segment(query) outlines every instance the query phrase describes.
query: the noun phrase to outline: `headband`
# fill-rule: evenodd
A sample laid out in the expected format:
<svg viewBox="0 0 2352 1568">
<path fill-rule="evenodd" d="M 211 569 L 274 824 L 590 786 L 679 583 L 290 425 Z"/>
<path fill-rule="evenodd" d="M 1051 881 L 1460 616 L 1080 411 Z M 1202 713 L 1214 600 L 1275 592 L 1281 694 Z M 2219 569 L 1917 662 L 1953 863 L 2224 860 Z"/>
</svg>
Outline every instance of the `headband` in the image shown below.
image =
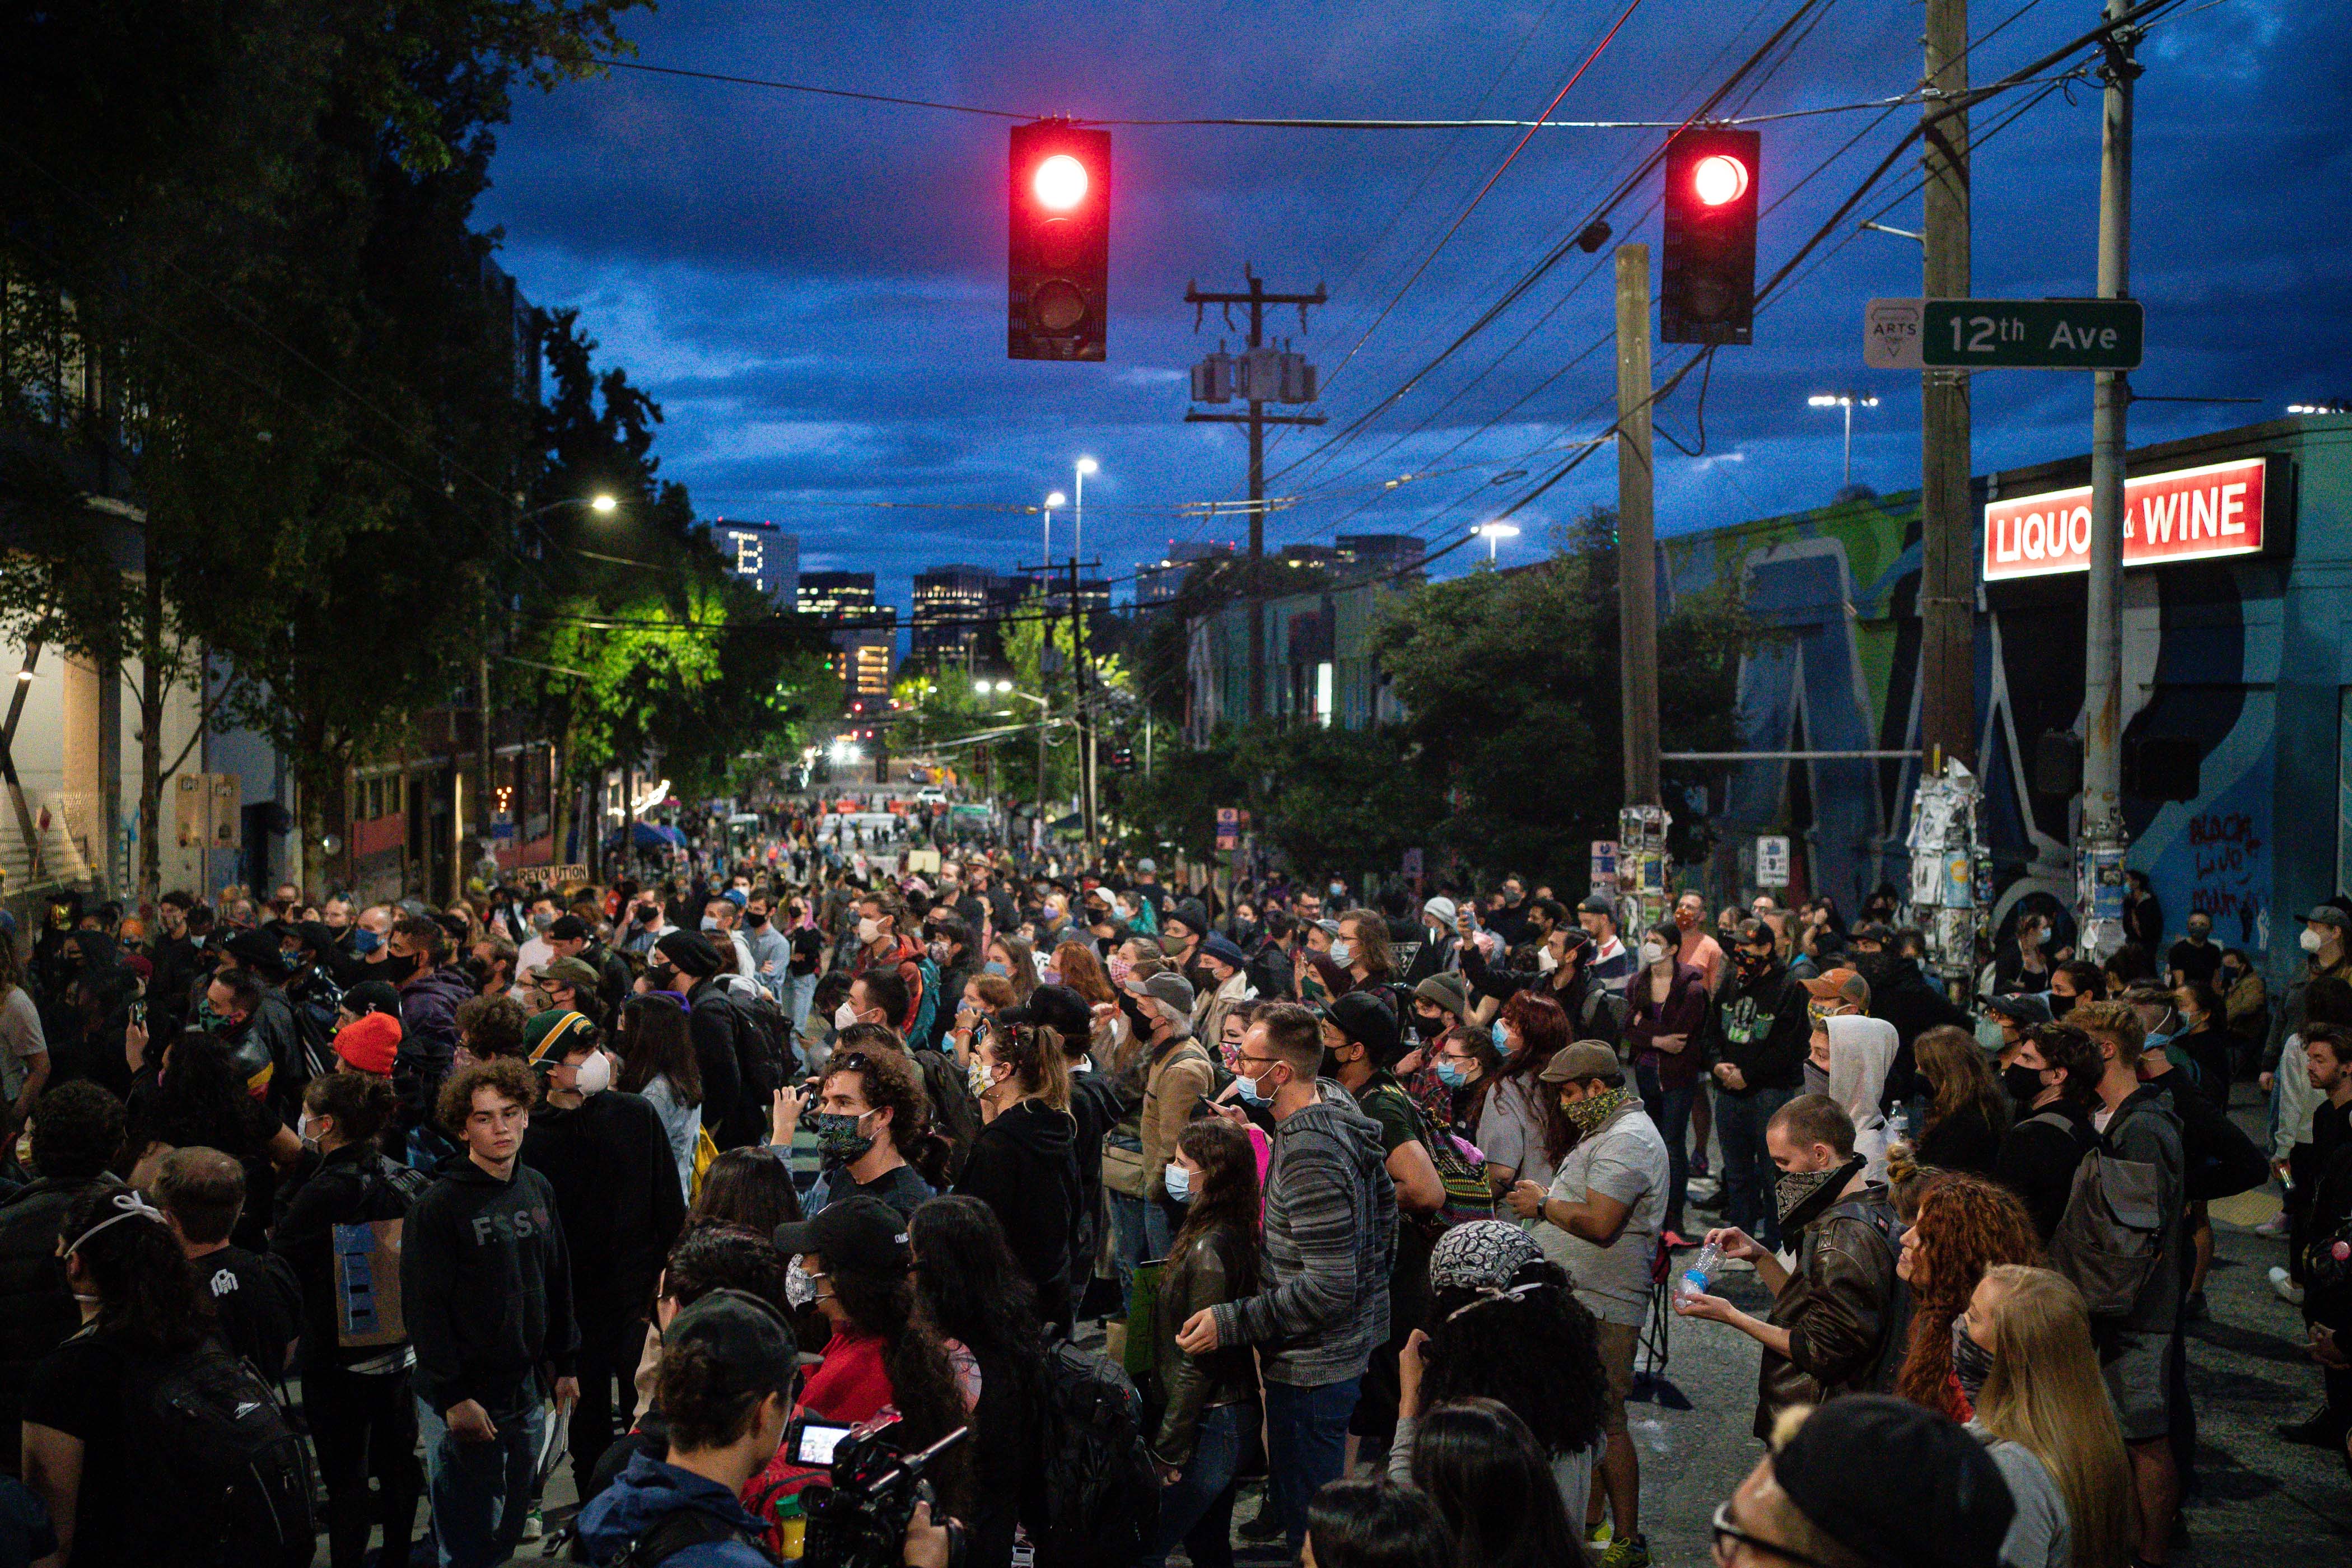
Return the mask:
<svg viewBox="0 0 2352 1568">
<path fill-rule="evenodd" d="M 162 1211 L 149 1203 L 136 1191 L 128 1190 L 113 1194 L 110 1203 L 118 1212 L 90 1226 L 67 1247 L 65 1257 L 69 1258 L 84 1242 L 109 1226 L 132 1217 L 144 1217 L 160 1224 L 167 1224 Z"/>
</svg>

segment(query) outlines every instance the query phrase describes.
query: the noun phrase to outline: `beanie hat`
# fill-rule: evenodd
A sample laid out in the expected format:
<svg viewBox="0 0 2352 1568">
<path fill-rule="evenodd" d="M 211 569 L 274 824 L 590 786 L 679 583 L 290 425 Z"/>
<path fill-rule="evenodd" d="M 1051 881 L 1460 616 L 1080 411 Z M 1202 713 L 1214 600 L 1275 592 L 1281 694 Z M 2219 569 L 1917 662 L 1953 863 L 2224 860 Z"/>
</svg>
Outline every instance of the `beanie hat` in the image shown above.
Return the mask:
<svg viewBox="0 0 2352 1568">
<path fill-rule="evenodd" d="M 594 1028 L 585 1017 L 577 1012 L 551 1010 L 533 1016 L 525 1026 L 524 1037 L 527 1063 L 537 1070 L 551 1068 L 574 1050 L 587 1049 L 594 1041 Z"/>
<path fill-rule="evenodd" d="M 395 1014 L 370 1011 L 336 1033 L 332 1044 L 336 1055 L 352 1069 L 382 1077 L 391 1074 L 403 1032 L 400 1021 Z"/>
</svg>

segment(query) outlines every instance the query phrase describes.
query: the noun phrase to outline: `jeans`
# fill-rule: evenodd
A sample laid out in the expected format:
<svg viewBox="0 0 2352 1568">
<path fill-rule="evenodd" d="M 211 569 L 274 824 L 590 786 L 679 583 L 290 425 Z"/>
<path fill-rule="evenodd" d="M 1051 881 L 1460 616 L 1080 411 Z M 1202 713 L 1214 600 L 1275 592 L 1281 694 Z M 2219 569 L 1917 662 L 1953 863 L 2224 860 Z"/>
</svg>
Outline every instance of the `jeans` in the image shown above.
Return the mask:
<svg viewBox="0 0 2352 1568">
<path fill-rule="evenodd" d="M 379 1512 L 368 1489 L 372 1474 L 380 1490 L 383 1543 L 382 1563 L 406 1564 L 422 1482 L 415 1459 L 416 1415 L 409 1375 L 403 1372 L 364 1373 L 327 1366 L 306 1370 L 301 1376 L 304 1405 L 328 1499 L 327 1516 L 331 1568 L 361 1568 Z"/>
<path fill-rule="evenodd" d="M 1716 1131 L 1723 1151 L 1724 1224 L 1744 1230 L 1769 1249 L 1778 1251 L 1780 1243 L 1776 1170 L 1765 1147 L 1765 1130 L 1772 1116 L 1797 1093 L 1793 1089 L 1761 1088 L 1735 1094 L 1718 1088 L 1715 1095 Z"/>
<path fill-rule="evenodd" d="M 1165 1258 L 1172 1243 L 1172 1230 L 1163 1208 L 1157 1203 L 1114 1191 L 1109 1194 L 1114 1242 L 1114 1266 L 1119 1287 L 1123 1314 L 1131 1303 L 1134 1275 L 1139 1264 Z"/>
<path fill-rule="evenodd" d="M 1361 1378 L 1314 1387 L 1301 1387 L 1272 1383 L 1265 1384 L 1265 1415 L 1268 1451 L 1267 1500 L 1286 1531 L 1291 1553 L 1297 1554 L 1305 1540 L 1309 1504 L 1322 1486 L 1339 1478 L 1343 1470 L 1348 1422 L 1360 1398 Z"/>
<path fill-rule="evenodd" d="M 784 1001 L 791 1022 L 792 1034 L 796 1037 L 805 1024 L 811 1006 L 818 976 L 813 973 L 805 975 L 787 975 L 784 979 L 785 991 Z"/>
<path fill-rule="evenodd" d="M 425 1460 L 426 1482 L 441 1568 L 494 1568 L 514 1556 L 528 1515 L 546 1415 L 535 1397 L 528 1395 L 517 1407 L 488 1410 L 498 1433 L 490 1442 L 462 1442 L 450 1434 L 442 1413 L 420 1398 L 416 1404 Z"/>
<path fill-rule="evenodd" d="M 1686 1185 L 1689 1173 L 1686 1137 L 1692 1109 L 1699 1089 L 1696 1080 L 1668 1089 L 1663 1085 L 1655 1064 L 1637 1065 L 1635 1079 L 1643 1107 L 1665 1140 L 1669 1156 L 1670 1175 L 1664 1229 L 1679 1233 L 1682 1228 Z"/>
<path fill-rule="evenodd" d="M 1154 1545 L 1139 1561 L 1137 1568 L 1160 1568 L 1176 1543 L 1182 1542 L 1194 1568 L 1231 1568 L 1231 1520 L 1243 1440 L 1243 1420 L 1256 1414 L 1250 1404 L 1244 1402 L 1206 1409 L 1199 1418 L 1193 1455 L 1175 1483 L 1163 1486 L 1160 1495 L 1159 1532 Z"/>
</svg>

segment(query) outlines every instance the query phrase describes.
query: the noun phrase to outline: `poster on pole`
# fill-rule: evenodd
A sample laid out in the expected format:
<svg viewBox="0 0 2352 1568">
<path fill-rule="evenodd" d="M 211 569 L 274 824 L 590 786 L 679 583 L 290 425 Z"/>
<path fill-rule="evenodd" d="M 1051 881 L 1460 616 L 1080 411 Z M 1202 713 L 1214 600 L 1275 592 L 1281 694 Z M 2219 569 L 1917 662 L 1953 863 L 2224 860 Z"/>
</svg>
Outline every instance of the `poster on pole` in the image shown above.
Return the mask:
<svg viewBox="0 0 2352 1568">
<path fill-rule="evenodd" d="M 210 808 L 206 843 L 214 849 L 235 850 L 240 847 L 241 784 L 237 776 L 230 773 L 204 774 L 209 783 Z"/>
<path fill-rule="evenodd" d="M 1215 810 L 1215 847 L 1220 851 L 1231 851 L 1238 848 L 1240 841 L 1240 813 L 1238 808 L 1224 807 Z"/>
<path fill-rule="evenodd" d="M 1618 887 L 1618 846 L 1613 840 L 1597 839 L 1590 842 L 1591 868 L 1589 881 L 1591 891 L 1602 893 L 1614 892 Z"/>
<path fill-rule="evenodd" d="M 1759 888 L 1785 889 L 1790 884 L 1790 839 L 1785 836 L 1759 836 L 1756 848 L 1756 879 Z"/>
</svg>

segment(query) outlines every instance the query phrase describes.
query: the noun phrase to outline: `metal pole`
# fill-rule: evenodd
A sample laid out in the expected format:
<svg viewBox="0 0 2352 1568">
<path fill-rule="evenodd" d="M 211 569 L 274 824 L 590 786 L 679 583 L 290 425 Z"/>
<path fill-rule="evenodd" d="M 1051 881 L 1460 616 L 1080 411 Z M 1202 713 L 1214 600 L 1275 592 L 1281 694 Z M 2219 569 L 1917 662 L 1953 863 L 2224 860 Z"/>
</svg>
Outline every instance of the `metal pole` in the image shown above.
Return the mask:
<svg viewBox="0 0 2352 1568">
<path fill-rule="evenodd" d="M 2120 805 L 2120 733 L 2122 729 L 2120 578 L 2125 499 L 2126 420 L 2130 394 L 2124 373 L 2097 371 L 2095 374 L 2094 429 L 2092 442 L 2092 521 L 2087 598 L 2083 799 L 2078 840 L 2094 872 L 2103 859 L 2112 863 L 2126 845 Z M 2105 71 L 2097 275 L 2097 297 L 2116 300 L 2128 296 L 2133 80 L 2139 69 L 2132 55 L 2137 31 L 2120 29 L 2114 35 Z M 2096 962 L 2113 952 L 2123 937 L 2119 920 L 2095 921 L 2096 875 L 2083 878 L 2081 922 L 2085 955 Z M 2105 14 L 2112 22 L 2129 10 L 2129 0 L 2106 0 Z"/>
<path fill-rule="evenodd" d="M 1921 743 L 1927 754 L 1959 758 L 1973 768 L 1977 760 L 1974 679 L 1975 519 L 1970 487 L 1972 463 L 1970 384 L 1966 370 L 1933 369 L 1922 372 L 1922 573 L 1918 601 L 1922 635 Z M 1939 118 L 1952 96 L 1967 91 L 1968 0 L 1927 0 L 1925 75 L 1930 91 L 1921 112 L 1929 119 L 1924 139 L 1925 208 L 1923 292 L 1929 298 L 1967 298 L 1972 283 L 1969 121 L 1964 113 Z"/>
<path fill-rule="evenodd" d="M 1649 342 L 1649 247 L 1631 243 L 1616 249 L 1617 442 L 1619 464 L 1619 580 L 1624 796 L 1626 805 L 1660 805 L 1654 542 L 1651 399 L 1653 384 Z"/>
<path fill-rule="evenodd" d="M 1083 485 L 1086 470 L 1083 462 L 1074 467 L 1075 485 L 1073 511 L 1074 530 L 1073 561 L 1082 555 L 1083 535 Z"/>
<path fill-rule="evenodd" d="M 1843 402 L 1843 453 L 1842 475 L 1842 489 L 1851 488 L 1851 447 L 1853 402 L 1849 396 Z"/>
</svg>

